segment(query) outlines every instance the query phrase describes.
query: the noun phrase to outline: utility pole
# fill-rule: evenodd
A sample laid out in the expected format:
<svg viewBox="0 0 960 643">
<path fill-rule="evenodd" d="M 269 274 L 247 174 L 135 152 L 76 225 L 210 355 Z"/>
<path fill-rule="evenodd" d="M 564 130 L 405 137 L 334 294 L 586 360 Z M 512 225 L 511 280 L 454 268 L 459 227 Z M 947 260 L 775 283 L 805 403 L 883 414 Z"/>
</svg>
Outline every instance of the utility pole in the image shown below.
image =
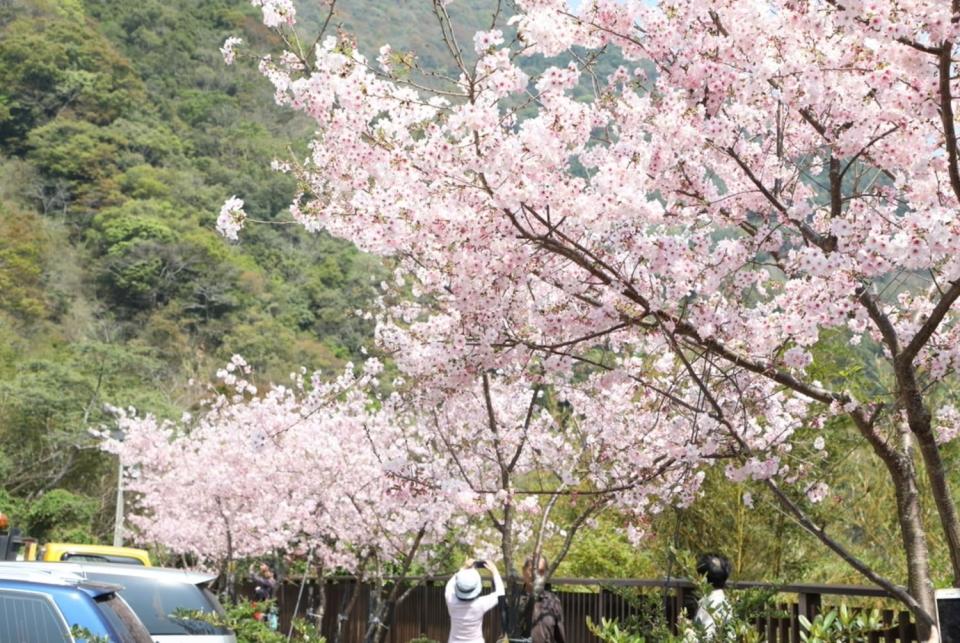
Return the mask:
<svg viewBox="0 0 960 643">
<path fill-rule="evenodd" d="M 118 474 L 114 531 L 113 542 L 113 546 L 118 547 L 123 546 L 123 531 L 124 509 L 123 486 L 123 471 L 122 456 L 118 454 Z"/>
</svg>

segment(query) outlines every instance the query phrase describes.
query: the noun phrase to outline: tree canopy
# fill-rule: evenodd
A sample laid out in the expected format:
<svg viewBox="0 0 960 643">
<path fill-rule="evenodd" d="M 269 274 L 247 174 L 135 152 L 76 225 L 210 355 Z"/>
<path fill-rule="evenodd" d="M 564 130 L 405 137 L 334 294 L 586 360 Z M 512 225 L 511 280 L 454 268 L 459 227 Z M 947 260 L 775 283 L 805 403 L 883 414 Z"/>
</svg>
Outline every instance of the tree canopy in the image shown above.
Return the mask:
<svg viewBox="0 0 960 643">
<path fill-rule="evenodd" d="M 349 35 L 331 32 L 299 39 L 295 4 L 284 0 L 257 0 L 266 26 L 285 36 L 283 52 L 262 61 L 261 70 L 276 90 L 275 101 L 307 114 L 318 126 L 309 157 L 284 165 L 299 183 L 290 211 L 309 230 L 324 230 L 397 262 L 394 284 L 412 283 L 412 295 L 384 308 L 378 319 L 377 338 L 416 383 L 456 390 L 478 375 L 524 369 L 549 381 L 582 382 L 586 370 L 611 390 L 630 382 L 641 387 L 629 400 L 657 422 L 637 429 L 687 475 L 678 491 L 696 494 L 709 464 L 721 459 L 731 481 L 758 481 L 787 515 L 864 577 L 882 586 L 912 608 L 923 640 L 936 640 L 930 530 L 940 532 L 955 583 L 960 585 L 960 525 L 946 463 L 959 415 L 950 400 L 957 356 L 955 300 L 960 296 L 960 164 L 955 127 L 957 2 L 617 2 L 593 0 L 572 13 L 564 0 L 517 0 L 506 31 L 495 21 L 466 41 L 459 37 L 451 2 L 434 0 L 435 31 L 446 46 L 449 73 L 434 73 L 385 43 L 373 59 Z M 851 545 L 827 532 L 807 506 L 827 499 L 831 487 L 793 447 L 810 444 L 811 431 L 846 423 L 883 470 L 894 495 L 906 572 L 906 591 L 865 562 Z M 839 338 L 861 366 L 828 383 L 814 375 L 831 358 L 823 346 Z M 219 227 L 235 236 L 246 215 L 236 202 L 221 212 Z M 619 50 L 624 64 L 611 73 L 600 73 L 595 55 L 612 48 Z M 530 70 L 520 62 L 527 56 L 568 57 L 568 62 Z M 935 506 L 935 521 L 924 519 L 921 494 Z M 813 437 L 812 450 L 822 451 L 834 435 Z"/>
</svg>

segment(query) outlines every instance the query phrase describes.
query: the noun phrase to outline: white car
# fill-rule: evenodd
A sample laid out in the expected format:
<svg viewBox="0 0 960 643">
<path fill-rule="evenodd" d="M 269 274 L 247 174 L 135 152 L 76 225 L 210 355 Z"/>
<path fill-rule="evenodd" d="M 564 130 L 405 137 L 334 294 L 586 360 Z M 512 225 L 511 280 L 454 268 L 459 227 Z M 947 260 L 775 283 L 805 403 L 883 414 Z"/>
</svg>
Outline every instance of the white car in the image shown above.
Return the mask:
<svg viewBox="0 0 960 643">
<path fill-rule="evenodd" d="M 119 593 L 137 615 L 156 643 L 237 643 L 234 634 L 227 629 L 199 620 L 180 618 L 174 615 L 180 610 L 222 614 L 223 610 L 213 593 L 207 587 L 216 579 L 216 575 L 179 569 L 81 562 L 1 562 L 0 569 L 13 567 L 81 577 L 94 581 L 122 586 Z"/>
</svg>

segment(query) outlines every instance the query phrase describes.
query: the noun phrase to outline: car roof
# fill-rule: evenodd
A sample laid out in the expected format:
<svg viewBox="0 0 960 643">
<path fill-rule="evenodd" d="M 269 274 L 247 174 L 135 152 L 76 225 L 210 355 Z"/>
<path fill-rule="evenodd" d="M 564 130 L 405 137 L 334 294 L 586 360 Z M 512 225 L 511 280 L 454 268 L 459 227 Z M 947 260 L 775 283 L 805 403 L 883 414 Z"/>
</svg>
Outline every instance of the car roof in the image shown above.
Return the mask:
<svg viewBox="0 0 960 643">
<path fill-rule="evenodd" d="M 64 585 L 75 584 L 84 581 L 82 576 L 75 574 L 57 574 L 41 569 L 32 569 L 22 565 L 0 565 L 0 580 L 9 580 Z"/>
<path fill-rule="evenodd" d="M 71 572 L 63 573 L 48 572 L 43 570 L 29 569 L 19 569 L 11 565 L 0 565 L 0 588 L 13 589 L 42 589 L 46 591 L 61 589 L 76 589 L 94 598 L 107 594 L 115 593 L 121 589 L 121 585 L 91 581 L 81 576 Z"/>
<path fill-rule="evenodd" d="M 83 561 L 73 562 L 48 562 L 31 561 L 7 563 L 0 562 L 0 574 L 10 567 L 19 566 L 53 574 L 71 574 L 83 578 L 89 575 L 97 575 L 124 576 L 146 578 L 160 582 L 178 582 L 199 585 L 211 582 L 217 578 L 217 574 L 173 568 L 149 567 L 119 564 L 101 563 L 92 563 Z"/>
</svg>

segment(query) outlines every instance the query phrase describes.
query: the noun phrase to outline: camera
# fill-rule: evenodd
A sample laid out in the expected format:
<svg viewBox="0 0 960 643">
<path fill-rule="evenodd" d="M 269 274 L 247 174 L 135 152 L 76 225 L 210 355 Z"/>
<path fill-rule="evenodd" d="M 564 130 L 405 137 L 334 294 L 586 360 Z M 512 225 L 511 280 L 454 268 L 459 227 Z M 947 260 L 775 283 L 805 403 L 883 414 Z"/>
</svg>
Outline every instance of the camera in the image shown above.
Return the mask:
<svg viewBox="0 0 960 643">
<path fill-rule="evenodd" d="M 485 568 L 486 566 L 486 561 L 482 560 L 476 560 L 478 561 L 474 561 L 474 568 L 479 569 Z"/>
</svg>

